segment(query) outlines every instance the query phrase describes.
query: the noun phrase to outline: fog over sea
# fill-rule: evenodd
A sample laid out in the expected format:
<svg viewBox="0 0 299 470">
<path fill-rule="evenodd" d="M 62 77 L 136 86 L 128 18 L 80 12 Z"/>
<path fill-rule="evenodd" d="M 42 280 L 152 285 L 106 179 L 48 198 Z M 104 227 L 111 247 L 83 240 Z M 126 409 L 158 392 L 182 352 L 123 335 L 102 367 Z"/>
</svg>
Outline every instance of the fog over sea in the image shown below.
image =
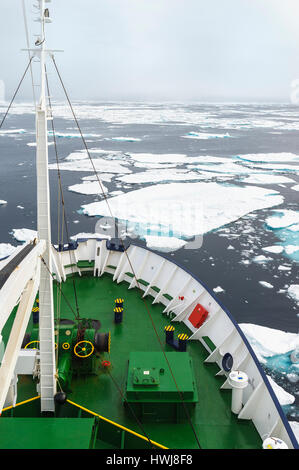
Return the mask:
<svg viewBox="0 0 299 470">
<path fill-rule="evenodd" d="M 153 249 L 183 266 L 206 284 L 242 327 L 267 373 L 275 382 L 276 392 L 290 422 L 299 422 L 299 362 L 291 363 L 290 355 L 299 343 L 299 282 L 298 273 L 299 249 L 299 108 L 293 105 L 275 104 L 219 104 L 76 102 L 74 108 L 89 149 L 115 217 L 128 223 L 126 229 L 136 243 Z M 35 118 L 33 106 L 28 103 L 15 103 L 0 131 L 1 170 L 0 175 L 0 259 L 10 255 L 16 246 L 33 237 L 36 225 Z M 81 238 L 94 233 L 99 217 L 108 216 L 107 207 L 70 111 L 64 103 L 57 102 L 52 106 L 68 227 L 70 236 Z M 58 180 L 52 132 L 49 131 L 49 169 L 51 194 L 52 243 L 57 243 L 58 224 L 57 220 Z M 0 117 L 4 114 L 6 107 L 3 103 L 0 107 Z M 202 244 L 197 242 L 202 234 Z"/>
</svg>

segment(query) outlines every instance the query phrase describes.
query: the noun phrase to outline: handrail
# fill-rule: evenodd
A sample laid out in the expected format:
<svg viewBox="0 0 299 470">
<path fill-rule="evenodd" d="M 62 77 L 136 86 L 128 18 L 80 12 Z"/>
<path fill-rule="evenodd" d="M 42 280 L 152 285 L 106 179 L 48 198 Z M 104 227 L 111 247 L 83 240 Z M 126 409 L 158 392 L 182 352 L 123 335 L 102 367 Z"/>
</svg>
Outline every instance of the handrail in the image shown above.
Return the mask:
<svg viewBox="0 0 299 470">
<path fill-rule="evenodd" d="M 119 428 L 139 438 L 149 442 L 157 447 L 161 448 L 162 449 L 168 449 L 168 448 L 154 441 L 149 439 L 142 435 L 130 429 L 125 427 L 122 425 L 115 422 L 96 413 L 78 404 L 67 399 L 66 401 L 70 404 L 75 406 L 83 410 L 84 411 L 97 417 L 104 421 L 108 422 L 114 426 Z"/>
</svg>

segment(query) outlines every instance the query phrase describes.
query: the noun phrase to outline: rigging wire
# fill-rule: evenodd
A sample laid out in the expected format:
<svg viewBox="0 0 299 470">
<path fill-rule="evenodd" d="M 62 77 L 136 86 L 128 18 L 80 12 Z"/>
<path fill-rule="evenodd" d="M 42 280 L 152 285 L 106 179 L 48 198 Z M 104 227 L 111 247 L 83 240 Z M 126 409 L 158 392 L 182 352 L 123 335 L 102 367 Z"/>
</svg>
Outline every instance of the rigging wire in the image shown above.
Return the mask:
<svg viewBox="0 0 299 470">
<path fill-rule="evenodd" d="M 55 278 L 48 266 L 46 262 L 42 256 L 40 254 L 41 259 L 43 263 L 46 267 L 54 282 L 56 282 L 57 285 L 61 292 L 61 294 L 67 304 L 76 319 L 76 314 L 67 298 L 66 297 L 61 288 L 61 283 L 56 279 Z"/>
<path fill-rule="evenodd" d="M 105 192 L 92 158 L 91 158 L 87 144 L 85 140 L 75 113 L 66 89 L 55 60 L 52 54 L 52 60 L 69 105 L 74 119 L 77 126 L 89 159 L 106 203 L 110 214 L 112 218 L 114 218 L 107 196 Z M 185 412 L 187 418 L 191 427 L 197 443 L 198 447 L 201 448 L 201 446 L 195 429 L 193 424 L 187 407 L 184 400 L 182 392 L 179 388 L 171 367 L 163 347 L 163 345 L 160 339 L 145 299 L 142 297 L 147 313 L 149 317 L 160 346 L 169 370 L 177 390 Z M 142 292 L 143 292 L 138 281 L 137 277 L 127 252 L 124 246 L 123 240 L 120 238 L 122 244 L 124 249 L 124 252 L 133 274 L 138 288 Z"/>
<path fill-rule="evenodd" d="M 12 105 L 15 98 L 23 81 L 26 74 L 31 64 L 33 57 L 33 55 L 30 59 L 28 64 L 22 76 L 13 96 L 5 113 L 0 124 L 0 129 L 1 129 Z"/>
<path fill-rule="evenodd" d="M 58 247 L 60 240 L 60 230 L 61 232 L 61 242 L 63 246 L 63 227 L 65 227 L 66 234 L 68 243 L 70 242 L 65 205 L 62 183 L 61 174 L 59 164 L 56 135 L 55 130 L 52 105 L 51 101 L 47 71 L 46 64 L 45 67 L 46 82 L 48 97 L 50 114 L 55 153 L 57 168 L 59 186 L 58 190 L 59 198 L 61 198 L 62 210 L 62 223 L 60 227 L 60 219 L 58 219 Z M 77 315 L 76 319 L 80 321 L 80 317 L 76 286 L 74 278 L 73 276 L 72 279 Z M 74 275 L 73 266 L 73 261 L 71 257 L 71 253 L 69 249 L 69 254 L 72 273 Z M 58 200 L 59 207 L 60 207 L 59 200 Z"/>
</svg>

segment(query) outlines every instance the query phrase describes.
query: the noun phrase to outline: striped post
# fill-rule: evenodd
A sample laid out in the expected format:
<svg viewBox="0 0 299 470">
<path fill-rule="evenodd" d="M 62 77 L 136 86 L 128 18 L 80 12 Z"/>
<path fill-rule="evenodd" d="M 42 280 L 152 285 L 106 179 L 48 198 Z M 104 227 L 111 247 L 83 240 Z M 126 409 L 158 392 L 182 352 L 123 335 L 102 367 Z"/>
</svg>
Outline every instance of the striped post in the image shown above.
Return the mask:
<svg viewBox="0 0 299 470">
<path fill-rule="evenodd" d="M 174 330 L 175 330 L 174 326 L 170 325 L 166 326 L 165 326 L 164 330 L 165 330 L 166 339 L 166 343 L 172 346 L 173 345 L 174 335 Z"/>
<path fill-rule="evenodd" d="M 187 341 L 189 337 L 185 334 L 179 334 L 178 337 L 178 350 L 182 352 L 185 352 L 187 348 Z"/>
</svg>

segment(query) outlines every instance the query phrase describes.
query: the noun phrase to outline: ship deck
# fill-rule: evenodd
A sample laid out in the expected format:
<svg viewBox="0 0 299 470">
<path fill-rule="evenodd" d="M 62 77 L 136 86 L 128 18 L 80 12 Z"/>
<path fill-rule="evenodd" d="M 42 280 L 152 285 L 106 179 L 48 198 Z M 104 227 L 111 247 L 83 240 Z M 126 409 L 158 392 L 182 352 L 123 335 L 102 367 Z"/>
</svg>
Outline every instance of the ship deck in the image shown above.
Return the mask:
<svg viewBox="0 0 299 470">
<path fill-rule="evenodd" d="M 168 448 L 179 449 L 199 448 L 189 421 L 174 423 L 142 423 L 142 429 L 128 409 L 124 407 L 122 396 L 125 390 L 129 354 L 133 351 L 161 351 L 161 347 L 155 333 L 149 316 L 142 299 L 142 293 L 136 288 L 128 290 L 127 282 L 114 283 L 110 274 L 106 273 L 98 279 L 87 272 L 81 277 L 75 275 L 75 280 L 80 316 L 85 318 L 98 319 L 101 323 L 101 332 L 111 332 L 111 346 L 110 353 L 105 353 L 105 358 L 111 362 L 111 375 L 102 369 L 95 375 L 73 378 L 71 386 L 72 391 L 67 398 L 82 407 L 123 426 L 139 434 L 145 434 L 151 439 Z M 244 449 L 261 448 L 261 439 L 251 420 L 241 420 L 231 413 L 231 390 L 219 390 L 226 377 L 214 375 L 220 370 L 216 364 L 203 364 L 208 353 L 199 341 L 189 341 L 187 349 L 193 361 L 198 399 L 191 417 L 201 448 L 206 449 Z M 165 344 L 164 327 L 170 323 L 170 318 L 163 313 L 164 306 L 158 303 L 153 305 L 150 298 L 146 296 L 146 303 L 165 351 L 174 351 L 171 347 Z M 0 421 L 5 419 L 5 416 L 13 415 L 17 425 L 18 416 L 23 418 L 27 414 L 29 419 L 38 415 L 38 399 L 37 401 L 13 409 L 4 414 Z M 19 376 L 18 402 L 29 399 L 36 395 L 35 385 L 29 376 Z M 122 324 L 115 324 L 113 314 L 114 300 L 119 297 L 124 298 L 124 318 Z M 75 311 L 75 303 L 72 278 L 68 277 L 62 288 L 65 297 Z M 61 301 L 61 318 L 74 319 L 73 313 L 62 296 Z M 62 416 L 68 416 L 68 410 L 75 417 L 82 416 L 82 410 L 67 403 Z M 177 333 L 190 333 L 183 323 L 174 323 Z M 95 440 L 94 447 L 110 447 L 104 440 Z M 4 336 L 8 334 L 12 320 L 13 314 L 5 327 Z M 10 447 L 9 442 L 1 441 L 1 447 Z M 57 301 L 56 289 L 54 285 L 54 301 Z M 32 326 L 31 320 L 27 332 Z M 84 417 L 90 415 L 84 411 Z"/>
</svg>

